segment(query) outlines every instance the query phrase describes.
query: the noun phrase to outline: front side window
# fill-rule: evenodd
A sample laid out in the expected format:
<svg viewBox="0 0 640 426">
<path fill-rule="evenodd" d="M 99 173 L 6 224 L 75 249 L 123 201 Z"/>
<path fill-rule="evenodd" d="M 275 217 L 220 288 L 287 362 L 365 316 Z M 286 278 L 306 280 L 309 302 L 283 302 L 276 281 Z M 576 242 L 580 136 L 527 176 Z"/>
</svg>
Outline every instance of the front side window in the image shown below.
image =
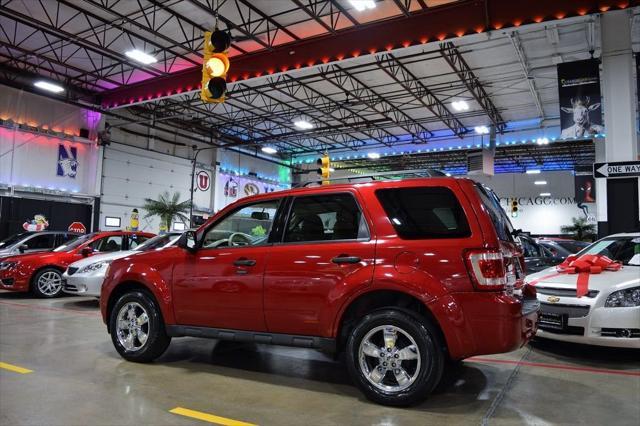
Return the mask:
<svg viewBox="0 0 640 426">
<path fill-rule="evenodd" d="M 330 194 L 332 195 L 310 196 L 296 198 L 293 202 L 289 219 L 285 229 L 284 242 L 305 242 L 339 240 L 355 240 L 368 238 L 369 234 L 364 217 L 353 196 L 349 194 Z"/>
<path fill-rule="evenodd" d="M 409 188 L 382 189 L 375 192 L 399 237 L 405 239 L 426 239 L 459 238 L 469 237 L 471 233 L 465 214 L 457 198 L 450 189 L 443 187 L 413 187 Z"/>
<path fill-rule="evenodd" d="M 119 235 L 113 236 L 105 237 L 95 241 L 89 245 L 95 252 L 111 252 L 120 251 L 122 248 L 123 237 Z"/>
<path fill-rule="evenodd" d="M 149 239 L 149 237 L 141 235 L 136 234 L 132 234 L 128 237 L 129 249 L 129 250 L 133 250 L 137 248 L 137 247 L 145 242 Z"/>
<path fill-rule="evenodd" d="M 224 218 L 206 231 L 202 243 L 202 248 L 234 247 L 247 246 L 254 246 L 267 244 L 269 235 L 271 231 L 280 200 L 271 200 L 266 202 L 257 203 L 242 207 Z"/>
<path fill-rule="evenodd" d="M 27 250 L 38 250 L 53 249 L 55 244 L 55 234 L 42 234 L 40 235 L 36 235 L 24 242 L 27 247 Z"/>
</svg>

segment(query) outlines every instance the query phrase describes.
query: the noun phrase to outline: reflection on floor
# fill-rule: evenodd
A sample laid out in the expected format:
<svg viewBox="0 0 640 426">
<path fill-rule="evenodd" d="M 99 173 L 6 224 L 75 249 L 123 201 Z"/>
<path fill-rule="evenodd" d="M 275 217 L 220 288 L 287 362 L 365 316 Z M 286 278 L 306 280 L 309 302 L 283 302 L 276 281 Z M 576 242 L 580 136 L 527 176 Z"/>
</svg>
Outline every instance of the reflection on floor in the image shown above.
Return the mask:
<svg viewBox="0 0 640 426">
<path fill-rule="evenodd" d="M 125 362 L 117 355 L 102 323 L 96 300 L 85 298 L 64 298 L 38 301 L 27 296 L 1 292 L 0 297 L 0 361 L 34 370 L 26 375 L 0 369 L 0 425 L 40 424 L 129 425 L 204 424 L 200 421 L 168 412 L 179 407 L 262 425 L 338 425 L 517 424 L 603 424 L 640 425 L 640 352 L 537 341 L 514 353 L 468 360 L 453 366 L 435 393 L 424 403 L 416 407 L 400 409 L 379 406 L 368 402 L 350 382 L 344 364 L 315 351 L 187 338 L 174 340 L 166 354 L 155 363 L 147 365 Z"/>
</svg>

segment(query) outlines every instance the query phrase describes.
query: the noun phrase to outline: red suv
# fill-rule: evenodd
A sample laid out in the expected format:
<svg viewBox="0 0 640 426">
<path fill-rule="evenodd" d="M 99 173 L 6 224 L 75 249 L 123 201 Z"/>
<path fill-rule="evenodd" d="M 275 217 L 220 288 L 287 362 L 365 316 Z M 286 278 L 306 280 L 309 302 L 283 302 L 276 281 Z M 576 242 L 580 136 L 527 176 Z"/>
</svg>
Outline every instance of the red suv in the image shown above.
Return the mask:
<svg viewBox="0 0 640 426">
<path fill-rule="evenodd" d="M 512 227 L 496 196 L 488 189 L 467 179 L 431 178 L 302 188 L 244 198 L 215 215 L 196 231 L 185 233 L 177 247 L 115 260 L 107 273 L 100 300 L 102 314 L 116 350 L 128 361 L 148 362 L 160 356 L 167 348 L 172 337 L 191 336 L 315 348 L 336 353 L 344 350 L 352 379 L 371 400 L 390 405 L 407 405 L 422 400 L 439 382 L 448 359 L 458 360 L 475 355 L 507 352 L 523 346 L 536 332 L 539 306 L 533 291 L 523 287 L 523 258 L 512 237 Z"/>
<path fill-rule="evenodd" d="M 154 234 L 139 232 L 112 231 L 114 232 L 98 232 L 85 235 L 65 245 L 61 245 L 52 251 L 17 255 L 0 259 L 0 289 L 22 292 L 30 292 L 39 297 L 55 297 L 62 294 L 62 276 L 68 265 L 85 257 L 100 253 L 131 249 L 154 236 Z"/>
</svg>

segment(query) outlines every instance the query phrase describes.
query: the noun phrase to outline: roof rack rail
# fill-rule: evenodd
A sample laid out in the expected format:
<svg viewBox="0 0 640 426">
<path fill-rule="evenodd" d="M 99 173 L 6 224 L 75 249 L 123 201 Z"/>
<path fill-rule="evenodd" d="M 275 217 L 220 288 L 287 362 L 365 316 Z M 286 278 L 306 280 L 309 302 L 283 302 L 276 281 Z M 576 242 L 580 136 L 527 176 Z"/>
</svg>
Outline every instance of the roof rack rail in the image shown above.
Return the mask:
<svg viewBox="0 0 640 426">
<path fill-rule="evenodd" d="M 433 169 L 416 169 L 412 170 L 405 170 L 385 172 L 380 172 L 363 175 L 358 174 L 326 180 L 331 183 L 334 183 L 338 181 L 346 181 L 347 184 L 355 180 L 360 180 L 369 179 L 370 181 L 381 180 L 380 178 L 389 180 L 409 178 L 430 177 L 438 177 L 447 176 L 447 174 L 439 170 Z M 313 180 L 310 181 L 299 183 L 293 186 L 295 188 L 300 188 L 309 186 L 314 184 L 321 185 L 323 180 Z"/>
</svg>

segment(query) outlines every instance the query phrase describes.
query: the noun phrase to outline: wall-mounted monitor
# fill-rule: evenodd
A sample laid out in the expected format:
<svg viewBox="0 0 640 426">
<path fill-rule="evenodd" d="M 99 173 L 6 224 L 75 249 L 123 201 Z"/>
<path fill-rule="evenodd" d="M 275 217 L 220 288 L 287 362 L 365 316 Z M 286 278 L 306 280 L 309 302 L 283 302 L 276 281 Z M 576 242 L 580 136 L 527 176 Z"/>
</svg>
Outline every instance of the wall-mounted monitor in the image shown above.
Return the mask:
<svg viewBox="0 0 640 426">
<path fill-rule="evenodd" d="M 121 218 L 119 217 L 112 217 L 106 216 L 105 219 L 105 227 L 113 227 L 120 228 L 121 226 Z"/>
<path fill-rule="evenodd" d="M 173 230 L 176 231 L 184 231 L 186 230 L 186 226 L 185 223 L 181 222 L 175 222 L 173 225 Z"/>
</svg>

